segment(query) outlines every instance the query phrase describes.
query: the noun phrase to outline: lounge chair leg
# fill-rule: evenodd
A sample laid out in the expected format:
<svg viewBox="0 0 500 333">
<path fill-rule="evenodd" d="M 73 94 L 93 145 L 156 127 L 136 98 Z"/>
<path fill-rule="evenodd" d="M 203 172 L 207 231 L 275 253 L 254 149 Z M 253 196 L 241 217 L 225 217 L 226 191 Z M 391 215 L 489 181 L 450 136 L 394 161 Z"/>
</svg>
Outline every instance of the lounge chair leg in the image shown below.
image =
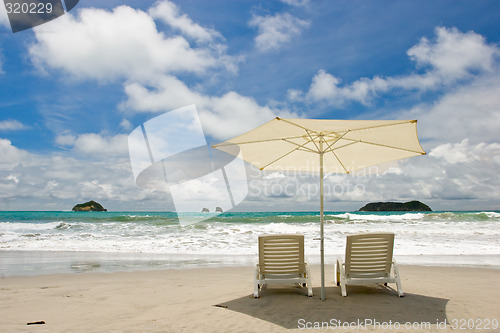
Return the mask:
<svg viewBox="0 0 500 333">
<path fill-rule="evenodd" d="M 346 285 L 344 281 L 342 279 L 340 282 L 341 292 L 343 297 L 346 297 L 347 296 Z"/>
<path fill-rule="evenodd" d="M 340 277 L 340 284 L 342 296 L 345 297 L 347 296 L 346 283 L 345 284 L 346 277 L 341 272 Z"/>
<path fill-rule="evenodd" d="M 258 282 L 259 278 L 259 274 L 256 267 L 254 274 L 254 298 L 259 298 L 259 292 L 260 286 Z"/>
<path fill-rule="evenodd" d="M 259 287 L 258 285 L 254 287 L 254 298 L 259 298 Z"/>
<path fill-rule="evenodd" d="M 403 292 L 401 283 L 399 278 L 398 276 L 396 281 L 398 296 L 400 297 L 404 297 L 404 292 Z"/>
<path fill-rule="evenodd" d="M 337 286 L 341 285 L 340 284 L 340 269 L 339 262 L 337 259 L 337 262 L 335 266 L 335 275 L 334 275 L 336 279 L 335 281 Z"/>
<path fill-rule="evenodd" d="M 312 297 L 313 296 L 313 292 L 312 287 L 311 278 L 309 265 L 306 261 L 306 273 L 305 277 L 306 279 L 306 284 L 305 282 L 304 286 L 307 286 L 308 290 L 308 297 Z"/>
<path fill-rule="evenodd" d="M 399 297 L 404 297 L 404 293 L 402 289 L 402 285 L 400 280 L 399 271 L 395 261 L 394 259 L 392 264 L 393 266 L 394 275 L 396 280 L 396 282 L 398 294 Z"/>
</svg>

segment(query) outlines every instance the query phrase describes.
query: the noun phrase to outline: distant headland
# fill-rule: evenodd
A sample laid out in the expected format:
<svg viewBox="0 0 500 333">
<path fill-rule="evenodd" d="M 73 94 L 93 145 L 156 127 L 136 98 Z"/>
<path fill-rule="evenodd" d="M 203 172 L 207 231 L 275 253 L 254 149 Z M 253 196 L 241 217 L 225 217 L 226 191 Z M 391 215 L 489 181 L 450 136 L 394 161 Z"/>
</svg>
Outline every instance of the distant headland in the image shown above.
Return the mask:
<svg viewBox="0 0 500 333">
<path fill-rule="evenodd" d="M 403 203 L 399 202 L 382 202 L 368 203 L 363 207 L 358 210 L 361 211 L 432 211 L 432 209 L 427 205 L 419 201 L 411 201 Z"/>
<path fill-rule="evenodd" d="M 107 211 L 102 205 L 92 200 L 82 204 L 78 204 L 73 207 L 72 210 L 73 211 L 100 211 L 98 212 Z"/>
</svg>

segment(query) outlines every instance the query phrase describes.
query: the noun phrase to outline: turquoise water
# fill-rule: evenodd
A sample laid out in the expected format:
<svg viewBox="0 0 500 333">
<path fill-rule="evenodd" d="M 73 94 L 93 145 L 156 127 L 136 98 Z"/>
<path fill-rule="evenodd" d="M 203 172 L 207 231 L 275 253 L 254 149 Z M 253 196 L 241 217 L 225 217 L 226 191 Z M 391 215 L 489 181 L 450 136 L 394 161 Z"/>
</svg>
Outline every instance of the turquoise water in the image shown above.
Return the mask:
<svg viewBox="0 0 500 333">
<path fill-rule="evenodd" d="M 210 219 L 190 225 L 180 225 L 174 212 L 73 212 L 69 211 L 39 212 L 18 212 L 0 212 L 0 275 L 61 271 L 111 271 L 123 269 L 129 270 L 174 267 L 179 268 L 212 265 L 241 265 L 251 264 L 257 252 L 256 243 L 258 235 L 274 233 L 303 233 L 306 240 L 306 252 L 312 264 L 319 263 L 319 212 L 250 212 L 213 214 Z M 395 254 L 402 263 L 472 264 L 476 263 L 487 266 L 500 266 L 500 212 L 496 211 L 477 212 L 325 212 L 325 253 L 328 260 L 344 253 L 346 234 L 365 232 L 392 232 L 396 233 Z M 200 213 L 195 213 L 194 217 L 208 217 Z"/>
</svg>

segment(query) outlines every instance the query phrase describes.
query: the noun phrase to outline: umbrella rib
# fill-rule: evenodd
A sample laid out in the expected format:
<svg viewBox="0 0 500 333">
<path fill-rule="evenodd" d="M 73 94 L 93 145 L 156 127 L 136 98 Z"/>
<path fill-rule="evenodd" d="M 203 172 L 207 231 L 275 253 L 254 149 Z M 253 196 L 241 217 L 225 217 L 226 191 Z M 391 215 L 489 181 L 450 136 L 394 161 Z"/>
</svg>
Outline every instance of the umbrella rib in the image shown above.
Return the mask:
<svg viewBox="0 0 500 333">
<path fill-rule="evenodd" d="M 403 124 L 408 123 L 414 123 L 417 121 L 415 120 L 402 120 L 401 122 L 388 124 L 383 124 L 361 128 L 355 129 L 349 129 L 346 131 L 358 131 L 375 128 L 382 127 L 394 126 Z M 295 123 L 287 119 L 279 118 L 281 117 L 276 117 L 276 119 L 280 120 L 295 126 L 303 129 L 307 131 L 309 129 L 305 127 Z M 331 133 L 338 133 L 340 132 L 334 131 L 328 131 Z"/>
<path fill-rule="evenodd" d="M 304 145 L 310 142 L 311 141 L 309 141 L 302 145 L 299 145 L 299 144 L 292 141 L 290 141 L 286 138 L 283 138 L 282 140 L 293 145 L 294 145 L 298 146 L 299 150 L 307 152 L 317 153 L 317 152 L 310 148 L 304 147 Z"/>
<path fill-rule="evenodd" d="M 285 140 L 301 138 L 303 136 L 291 136 L 293 137 L 278 138 L 249 141 L 239 142 L 231 142 L 225 141 L 211 146 L 215 148 L 223 146 L 238 145 L 248 144 L 259 143 L 277 141 L 281 141 Z M 294 142 L 289 142 L 292 143 Z"/>
<path fill-rule="evenodd" d="M 350 173 L 342 162 L 341 160 L 334 151 L 331 151 L 332 153 L 335 157 L 346 173 L 347 174 L 349 174 Z"/>
<path fill-rule="evenodd" d="M 336 150 L 358 143 L 360 142 L 358 141 L 354 141 L 349 143 L 348 143 L 338 147 L 332 148 L 331 147 L 331 146 L 326 149 L 325 152 L 329 152 L 327 151 L 334 152 Z M 336 142 L 332 143 L 335 144 L 335 143 Z"/>
<path fill-rule="evenodd" d="M 349 133 L 349 130 L 347 131 L 335 140 L 330 144 L 329 144 L 325 150 L 325 152 L 330 151 L 335 157 L 346 173 L 349 174 L 349 172 L 341 160 L 334 151 L 331 147 L 341 139 L 348 133 Z M 342 146 L 343 147 L 354 144 L 354 142 L 353 142 L 346 145 Z"/>
<path fill-rule="evenodd" d="M 331 147 L 341 139 L 343 139 L 344 136 L 348 133 L 349 133 L 349 130 L 348 130 L 339 137 L 335 137 L 337 138 L 330 144 L 327 143 L 328 146 L 327 147 L 325 150 L 326 153 L 329 149 L 331 149 Z M 331 150 L 332 152 L 333 150 L 333 149 Z"/>
<path fill-rule="evenodd" d="M 294 126 L 298 127 L 306 131 L 310 130 L 309 129 L 305 127 L 290 121 L 289 120 L 278 117 L 276 117 L 276 119 L 290 124 Z"/>
<path fill-rule="evenodd" d="M 342 140 L 352 141 L 351 143 L 331 149 L 331 151 L 332 151 L 351 145 L 357 143 L 362 143 L 377 146 L 389 148 L 404 151 L 406 151 L 418 154 L 426 154 L 415 150 L 403 148 L 404 147 L 399 147 L 382 144 L 368 141 L 359 140 L 353 139 L 345 138 Z"/>
<path fill-rule="evenodd" d="M 393 126 L 400 125 L 407 123 L 414 123 L 417 121 L 415 120 L 403 120 L 403 121 L 396 123 L 387 124 L 383 124 L 361 128 L 355 129 L 349 129 L 349 131 L 359 131 L 363 130 L 376 128 Z"/>
<path fill-rule="evenodd" d="M 311 135 L 311 131 L 307 129 L 305 130 L 307 134 L 313 143 L 316 147 L 317 148 L 317 152 L 320 152 L 320 149 L 316 143 L 314 139 Z M 318 136 L 317 134 L 316 139 Z"/>
<path fill-rule="evenodd" d="M 289 155 L 295 151 L 300 150 L 298 149 L 305 148 L 303 147 L 311 141 L 308 141 L 301 145 L 296 145 L 298 146 L 287 153 L 281 156 L 274 160 L 259 169 L 261 170 L 265 169 L 267 167 L 272 164 Z M 315 153 L 317 153 L 312 150 L 311 151 Z M 296 143 L 290 142 L 294 144 Z"/>
</svg>

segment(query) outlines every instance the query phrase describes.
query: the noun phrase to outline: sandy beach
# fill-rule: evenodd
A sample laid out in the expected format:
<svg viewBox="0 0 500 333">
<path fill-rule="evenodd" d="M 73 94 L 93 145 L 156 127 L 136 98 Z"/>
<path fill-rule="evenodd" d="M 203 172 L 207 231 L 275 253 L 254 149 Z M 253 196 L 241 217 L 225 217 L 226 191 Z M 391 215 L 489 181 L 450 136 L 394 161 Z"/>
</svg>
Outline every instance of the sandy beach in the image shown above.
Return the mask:
<svg viewBox="0 0 500 333">
<path fill-rule="evenodd" d="M 359 331 L 434 332 L 468 331 L 472 328 L 485 332 L 497 331 L 500 318 L 500 270 L 480 268 L 405 266 L 400 267 L 405 297 L 399 299 L 393 289 L 375 286 L 348 286 L 348 297 L 342 298 L 338 287 L 333 285 L 333 268 L 327 271 L 326 301 L 321 301 L 319 295 L 319 266 L 312 266 L 312 273 L 315 296 L 308 298 L 303 288 L 270 287 L 262 292 L 262 298 L 252 298 L 252 267 L 212 268 L 134 272 L 66 274 L 29 277 L 7 277 L 0 280 L 0 331 L 5 332 L 281 332 L 293 330 L 302 331 L 319 326 L 324 331 L 354 332 Z M 46 324 L 26 325 L 40 320 Z"/>
</svg>

